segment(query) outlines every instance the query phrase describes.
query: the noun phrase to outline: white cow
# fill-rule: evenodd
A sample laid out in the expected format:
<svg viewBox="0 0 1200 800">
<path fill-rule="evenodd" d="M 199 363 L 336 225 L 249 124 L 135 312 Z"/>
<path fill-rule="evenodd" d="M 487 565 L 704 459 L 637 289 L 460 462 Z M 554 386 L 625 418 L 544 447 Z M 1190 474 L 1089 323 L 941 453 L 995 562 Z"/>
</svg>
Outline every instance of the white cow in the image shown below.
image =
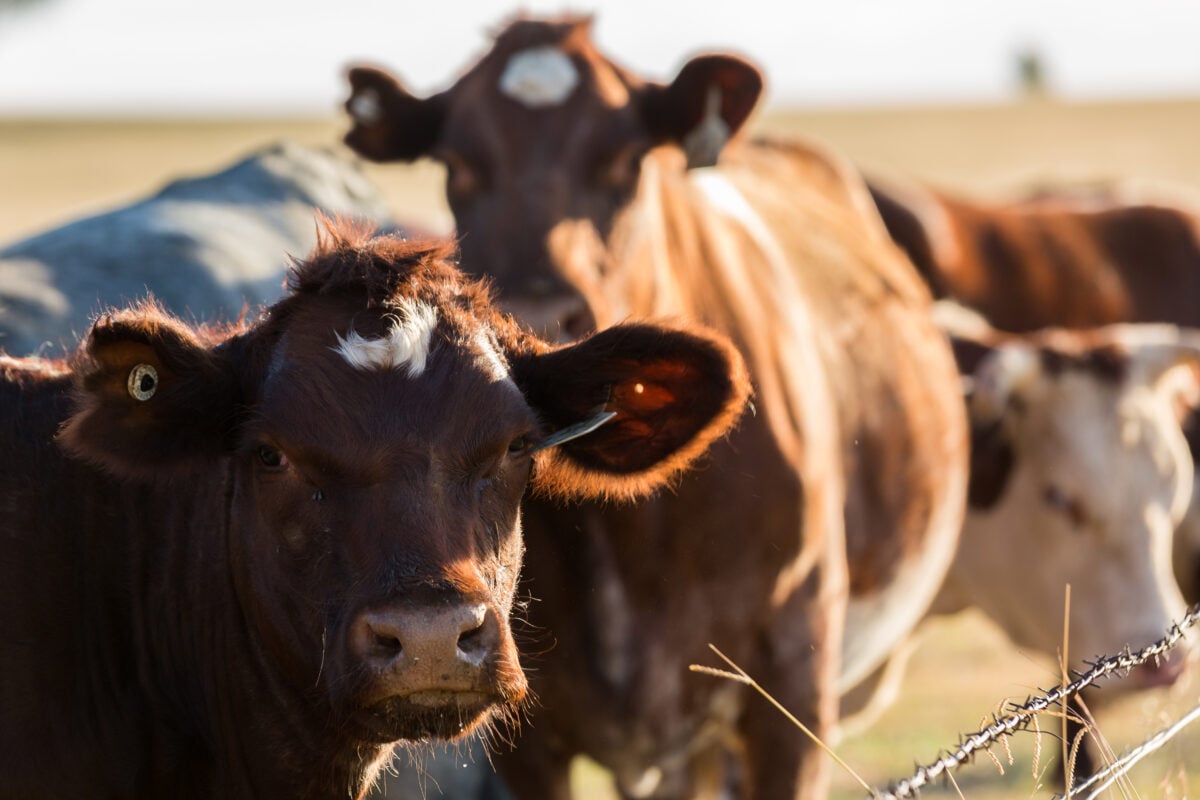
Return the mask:
<svg viewBox="0 0 1200 800">
<path fill-rule="evenodd" d="M 1196 400 L 1200 334 L 1168 325 L 1126 324 L 1085 331 L 1051 330 L 1020 336 L 995 333 L 976 320 L 964 325 L 959 310 L 948 316 L 942 307 L 938 317 L 950 330 L 965 383 L 973 439 L 969 507 L 955 560 L 930 613 L 947 614 L 975 605 L 993 619 L 1018 646 L 1056 658 L 1062 648 L 1065 586 L 1071 584 L 1069 660 L 1077 669 L 1085 659 L 1151 643 L 1185 612 L 1185 603 L 1172 572 L 1172 538 L 1193 494 L 1193 463 L 1179 423 L 1181 410 Z M 903 661 L 890 665 L 845 698 L 843 709 L 854 714 L 842 730 L 859 730 L 894 699 Z M 1127 680 L 1108 682 L 1104 696 L 1175 682 L 1188 660 L 1182 646 L 1158 663 L 1142 665 Z"/>
</svg>

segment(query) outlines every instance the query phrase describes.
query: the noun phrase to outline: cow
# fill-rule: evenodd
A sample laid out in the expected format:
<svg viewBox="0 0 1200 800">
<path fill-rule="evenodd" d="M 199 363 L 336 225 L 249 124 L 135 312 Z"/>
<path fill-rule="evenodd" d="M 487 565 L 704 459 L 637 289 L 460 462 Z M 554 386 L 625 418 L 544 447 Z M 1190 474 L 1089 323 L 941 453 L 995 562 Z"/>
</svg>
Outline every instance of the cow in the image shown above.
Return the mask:
<svg viewBox="0 0 1200 800">
<path fill-rule="evenodd" d="M 968 510 L 955 560 L 929 613 L 951 614 L 973 606 L 985 612 L 1020 648 L 1050 657 L 1059 671 L 1063 649 L 1073 669 L 1084 670 L 1086 660 L 1151 644 L 1183 616 L 1186 605 L 1172 574 L 1172 537 L 1192 497 L 1193 465 L 1177 412 L 1197 401 L 1200 336 L 1166 324 L 1117 324 L 1089 330 L 1048 329 L 1032 334 L 1001 334 L 976 320 L 964 325 L 962 310 L 938 305 L 938 318 L 951 334 L 959 365 L 970 388 L 967 398 L 972 444 Z M 1143 664 L 1088 702 L 1093 706 L 1126 692 L 1175 683 L 1187 664 L 1187 646 L 1179 646 L 1159 661 Z M 866 711 L 847 724 L 847 730 L 861 729 L 894 698 L 903 663 L 892 664 Z M 1063 642 L 1066 585 L 1070 585 L 1069 637 Z M 842 709 L 863 703 L 866 692 L 858 691 Z"/>
<path fill-rule="evenodd" d="M 1019 333 L 1050 327 L 1087 328 L 1122 322 L 1171 323 L 1187 327 L 1200 327 L 1200 214 L 1186 202 L 1178 202 L 1160 190 L 1155 197 L 1123 190 L 1119 185 L 1090 191 L 1043 190 L 1021 202 L 993 204 L 972 201 L 909 181 L 875 178 L 869 182 L 871 194 L 892 238 L 906 251 L 937 297 L 950 298 L 981 313 L 994 328 Z M 1200 486 L 1182 523 L 1176 543 L 1175 572 L 1189 603 L 1200 602 Z M 1200 454 L 1200 420 L 1191 417 L 1184 427 L 1194 457 Z"/>
<path fill-rule="evenodd" d="M 287 141 L 265 146 L 216 173 L 174 181 L 152 195 L 122 207 L 51 229 L 0 249 L 0 348 L 11 355 L 60 354 L 86 330 L 90 318 L 103 307 L 125 305 L 151 292 L 165 309 L 196 319 L 235 318 L 244 309 L 275 301 L 281 295 L 289 257 L 309 253 L 316 240 L 313 211 L 386 222 L 387 203 L 350 157 L 332 150 L 311 148 Z"/>
<path fill-rule="evenodd" d="M 523 549 L 519 505 L 524 492 L 627 500 L 664 484 L 735 422 L 750 388 L 740 357 L 727 339 L 694 325 L 625 324 L 568 346 L 551 347 L 497 312 L 484 287 L 454 269 L 452 244 L 367 236 L 366 229 L 332 222 L 312 255 L 292 269 L 288 294 L 252 321 L 197 329 L 147 303 L 100 316 L 73 360 L 0 357 L 0 540 L 0 708 L 0 797 L 344 798 L 361 796 L 393 742 L 450 739 L 518 712 L 527 686 L 511 634 L 510 619 Z"/>
<path fill-rule="evenodd" d="M 388 73 L 370 66 L 351 69 L 347 144 L 370 160 L 396 162 L 429 155 L 447 165 L 447 193 L 463 249 L 463 269 L 490 277 L 501 302 L 534 328 L 565 340 L 627 318 L 661 314 L 712 325 L 731 336 L 751 364 L 756 412 L 671 494 L 620 510 L 595 504 L 527 504 L 529 620 L 546 634 L 523 651 L 540 702 L 516 747 L 493 756 L 517 797 L 567 797 L 570 759 L 583 753 L 611 769 L 622 797 L 672 798 L 719 787 L 757 798 L 823 797 L 830 769 L 824 755 L 772 708 L 747 696 L 745 687 L 688 673 L 691 663 L 714 663 L 708 644 L 716 644 L 821 737 L 834 727 L 839 690 L 868 674 L 923 615 L 952 557 L 965 501 L 967 426 L 950 347 L 928 317 L 929 293 L 886 235 L 859 175 L 833 155 L 801 143 L 730 141 L 758 102 L 763 76 L 745 60 L 729 55 L 697 56 L 667 85 L 644 80 L 602 56 L 591 40 L 590 19 L 517 19 L 497 36 L 492 49 L 451 87 L 428 98 L 416 98 Z"/>
<path fill-rule="evenodd" d="M 1069 193 L 1057 197 L 1044 193 L 1024 201 L 990 204 L 973 201 L 911 182 L 873 178 L 868 186 L 891 236 L 904 249 L 937 297 L 950 298 L 982 314 L 996 329 L 1024 333 L 1047 327 L 1090 328 L 1119 322 L 1165 322 L 1200 328 L 1200 215 L 1185 206 L 1124 199 L 1119 192 L 1082 197 Z"/>
</svg>

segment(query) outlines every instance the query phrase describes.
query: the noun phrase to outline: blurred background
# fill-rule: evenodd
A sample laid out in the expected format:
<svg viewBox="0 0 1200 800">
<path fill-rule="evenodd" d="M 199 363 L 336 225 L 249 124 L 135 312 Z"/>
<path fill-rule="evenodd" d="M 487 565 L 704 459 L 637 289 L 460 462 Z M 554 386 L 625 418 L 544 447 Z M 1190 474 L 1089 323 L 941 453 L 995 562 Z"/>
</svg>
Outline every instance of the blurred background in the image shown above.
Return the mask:
<svg viewBox="0 0 1200 800">
<path fill-rule="evenodd" d="M 732 50 L 760 64 L 769 79 L 766 102 L 752 123 L 753 130 L 818 139 L 870 171 L 920 177 L 946 188 L 983 196 L 1014 196 L 1043 186 L 1123 179 L 1200 197 L 1200 4 L 1192 0 L 1006 0 L 871 0 L 654 3 L 600 0 L 587 6 L 528 1 L 520 6 L 529 12 L 596 12 L 595 39 L 611 57 L 643 75 L 668 81 L 689 56 L 701 51 Z M 263 0 L 0 0 L 0 244 L 152 192 L 173 178 L 215 170 L 252 149 L 284 136 L 317 145 L 335 145 L 348 126 L 340 111 L 347 65 L 366 62 L 388 67 L 419 94 L 440 90 L 487 48 L 490 37 L 519 7 L 495 0 L 414 3 L 355 0 L 316 4 Z M 872 732 L 842 744 L 838 752 L 873 784 L 908 775 L 914 761 L 928 762 L 1003 701 L 1058 682 L 1045 663 L 1014 650 L 981 616 L 966 615 L 935 626 L 908 673 L 903 699 Z M 450 229 L 438 166 L 425 162 L 410 166 L 367 167 L 401 220 L 441 230 Z M 1055 744 L 1023 733 L 1012 765 L 998 752 L 1004 774 L 983 760 L 958 780 L 970 798 L 1030 796 Z M 1101 724 L 1118 752 L 1196 703 L 1197 682 L 1192 680 L 1169 691 L 1132 697 Z M 1171 744 L 1135 775 L 1144 796 L 1182 798 L 1200 793 L 1200 737 L 1192 734 Z M 839 776 L 840 797 L 860 796 L 850 781 Z"/>
</svg>

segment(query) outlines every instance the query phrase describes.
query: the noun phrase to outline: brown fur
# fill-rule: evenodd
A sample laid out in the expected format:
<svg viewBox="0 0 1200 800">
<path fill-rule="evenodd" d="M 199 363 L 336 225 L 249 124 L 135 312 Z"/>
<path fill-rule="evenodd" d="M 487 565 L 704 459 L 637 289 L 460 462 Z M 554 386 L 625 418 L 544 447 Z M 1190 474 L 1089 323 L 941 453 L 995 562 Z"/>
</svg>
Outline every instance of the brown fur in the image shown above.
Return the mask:
<svg viewBox="0 0 1200 800">
<path fill-rule="evenodd" d="M 998 329 L 1022 333 L 1052 326 L 1084 328 L 1119 322 L 1165 322 L 1200 327 L 1200 220 L 1186 208 L 1140 203 L 1074 201 L 1068 196 L 1055 201 L 1042 197 L 1023 203 L 989 205 L 923 187 L 873 182 L 871 191 L 891 235 L 910 257 L 938 297 L 948 297 L 980 312 Z"/>
</svg>

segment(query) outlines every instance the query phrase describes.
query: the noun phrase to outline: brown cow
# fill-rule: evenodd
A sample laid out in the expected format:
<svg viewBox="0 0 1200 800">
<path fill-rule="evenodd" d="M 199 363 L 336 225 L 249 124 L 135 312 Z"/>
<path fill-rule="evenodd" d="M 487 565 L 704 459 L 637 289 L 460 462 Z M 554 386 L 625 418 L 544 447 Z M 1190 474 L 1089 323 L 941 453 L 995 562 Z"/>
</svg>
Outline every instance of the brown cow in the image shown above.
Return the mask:
<svg viewBox="0 0 1200 800">
<path fill-rule="evenodd" d="M 975 202 L 927 187 L 895 181 L 871 180 L 870 191 L 891 236 L 906 251 L 937 297 L 951 298 L 983 314 L 990 324 L 1004 331 L 1027 332 L 1046 327 L 1091 327 L 1120 322 L 1166 322 L 1200 328 L 1200 217 L 1182 207 L 1122 201 L 1119 194 L 1080 196 L 1067 193 L 1057 198 L 1044 193 L 1024 202 L 993 204 Z"/>
<path fill-rule="evenodd" d="M 612 769 L 622 794 L 629 797 L 689 797 L 713 780 L 752 798 L 820 797 L 825 791 L 829 762 L 773 708 L 746 696 L 745 688 L 688 673 L 688 663 L 713 661 L 708 642 L 721 647 L 820 735 L 830 731 L 840 684 L 851 684 L 878 664 L 923 614 L 953 553 L 965 494 L 965 417 L 949 347 L 928 318 L 929 293 L 885 236 L 862 181 L 839 160 L 801 145 L 760 143 L 724 148 L 756 103 L 763 82 L 757 70 L 737 57 L 714 55 L 692 59 L 669 86 L 645 81 L 607 60 L 592 44 L 587 19 L 519 20 L 498 36 L 493 49 L 452 87 L 428 99 L 416 99 L 383 71 L 353 69 L 349 144 L 376 161 L 434 156 L 449 166 L 447 189 L 463 244 L 464 269 L 491 276 L 504 302 L 534 324 L 566 336 L 633 316 L 664 314 L 707 322 L 730 334 L 748 356 L 757 392 L 756 411 L 704 469 L 683 480 L 674 493 L 631 508 L 526 506 L 530 619 L 549 633 L 529 659 L 540 704 L 514 753 L 500 753 L 500 764 L 520 797 L 566 797 L 568 761 L 583 752 Z"/>
<path fill-rule="evenodd" d="M 497 313 L 483 288 L 450 267 L 451 245 L 377 238 L 343 228 L 328 232 L 316 253 L 290 276 L 290 293 L 255 323 L 228 330 L 195 330 L 148 305 L 107 315 L 96 322 L 75 363 L 0 357 L 2 483 L 0 498 L 0 797 L 345 798 L 359 795 L 394 741 L 452 738 L 516 709 L 527 691 L 508 624 L 523 549 L 518 504 L 531 478 L 534 491 L 587 497 L 636 495 L 662 483 L 731 424 L 749 391 L 740 360 L 727 341 L 698 329 L 628 324 L 554 350 Z M 570 427 L 600 411 L 608 424 L 580 439 Z"/>
</svg>

